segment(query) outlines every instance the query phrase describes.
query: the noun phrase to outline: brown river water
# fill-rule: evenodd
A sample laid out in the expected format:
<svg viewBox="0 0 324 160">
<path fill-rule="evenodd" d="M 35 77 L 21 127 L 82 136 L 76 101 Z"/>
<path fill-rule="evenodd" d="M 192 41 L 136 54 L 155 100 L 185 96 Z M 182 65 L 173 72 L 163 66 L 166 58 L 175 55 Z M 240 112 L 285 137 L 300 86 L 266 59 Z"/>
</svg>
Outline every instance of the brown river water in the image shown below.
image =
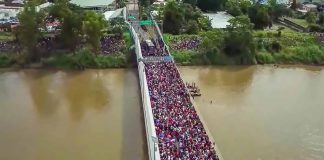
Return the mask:
<svg viewBox="0 0 324 160">
<path fill-rule="evenodd" d="M 190 82 L 196 82 L 202 92 L 202 97 L 194 99 L 222 155 L 225 160 L 324 160 L 324 68 L 314 67 L 303 68 L 289 67 L 278 68 L 272 67 L 254 66 L 252 67 L 181 67 L 180 70 L 185 81 Z"/>
<path fill-rule="evenodd" d="M 0 70 L 0 160 L 102 160 L 112 160 L 123 159 L 128 160 L 147 159 L 145 133 L 137 75 L 136 70 L 122 69 L 111 69 L 107 70 L 63 71 L 29 70 Z M 324 160 L 324 95 L 324 68 L 316 67 L 280 67 L 255 66 L 251 67 L 179 67 L 185 82 L 195 82 L 201 90 L 202 96 L 194 99 L 203 117 L 225 160 Z"/>
<path fill-rule="evenodd" d="M 0 160 L 88 160 L 147 159 L 147 155 L 144 124 L 142 113 L 137 74 L 136 70 L 111 69 L 109 70 L 90 70 L 79 72 L 52 71 L 38 70 L 6 71 L 0 69 Z"/>
</svg>

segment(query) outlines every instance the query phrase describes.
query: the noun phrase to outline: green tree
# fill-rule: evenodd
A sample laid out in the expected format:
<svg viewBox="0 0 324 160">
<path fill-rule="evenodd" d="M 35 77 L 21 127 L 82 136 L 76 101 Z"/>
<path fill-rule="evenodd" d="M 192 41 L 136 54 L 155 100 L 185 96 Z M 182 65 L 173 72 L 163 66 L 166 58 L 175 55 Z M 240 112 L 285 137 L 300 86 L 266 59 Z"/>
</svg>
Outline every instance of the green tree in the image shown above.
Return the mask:
<svg viewBox="0 0 324 160">
<path fill-rule="evenodd" d="M 237 64 L 253 64 L 255 60 L 255 46 L 253 38 L 252 31 L 253 26 L 250 22 L 249 18 L 246 16 L 239 16 L 235 18 L 234 18 L 229 21 L 230 25 L 227 26 L 227 32 L 224 38 L 223 50 L 226 55 L 235 59 Z"/>
<path fill-rule="evenodd" d="M 201 31 L 207 31 L 212 29 L 212 25 L 211 21 L 208 16 L 204 16 L 200 17 L 197 19 L 198 25 Z"/>
<path fill-rule="evenodd" d="M 201 10 L 206 12 L 207 11 L 214 11 L 222 9 L 224 7 L 226 0 L 197 0 L 197 5 Z"/>
<path fill-rule="evenodd" d="M 139 5 L 143 7 L 145 7 L 149 6 L 150 2 L 149 0 L 139 0 Z"/>
<path fill-rule="evenodd" d="M 226 8 L 228 12 L 229 13 L 234 16 L 238 16 L 243 14 L 247 14 L 249 9 L 250 8 L 252 4 L 250 0 L 228 0 L 225 5 Z"/>
<path fill-rule="evenodd" d="M 25 54 L 25 61 L 28 62 L 34 61 L 39 59 L 40 57 L 37 52 L 37 47 L 38 40 L 41 36 L 39 29 L 38 29 L 44 18 L 44 15 L 42 15 L 42 12 L 37 12 L 36 9 L 36 2 L 32 0 L 25 2 L 23 10 L 19 13 L 18 17 L 20 24 L 17 30 L 17 32 L 18 40 L 21 45 L 23 49 L 23 53 Z"/>
<path fill-rule="evenodd" d="M 286 29 L 284 28 L 286 27 L 279 27 L 277 30 L 278 33 L 277 34 L 278 37 L 281 37 L 282 30 Z"/>
<path fill-rule="evenodd" d="M 190 28 L 190 32 L 192 33 L 193 29 L 197 30 L 198 31 L 206 31 L 211 29 L 211 22 L 207 16 L 204 16 L 200 10 L 192 7 L 190 4 L 173 1 L 169 1 L 165 7 L 164 9 L 163 18 L 163 28 L 166 33 L 177 34 L 184 33 L 188 33 L 188 29 Z"/>
<path fill-rule="evenodd" d="M 179 34 L 183 25 L 185 21 L 184 12 L 183 8 L 181 8 L 180 4 L 175 1 L 169 1 L 165 7 L 164 11 L 163 30 L 167 33 L 175 34 Z"/>
<path fill-rule="evenodd" d="M 202 14 L 199 10 L 197 10 L 190 5 L 186 3 L 178 3 L 178 7 L 182 9 L 184 11 L 182 12 L 184 15 L 185 21 L 194 20 L 196 20 L 203 15 Z"/>
<path fill-rule="evenodd" d="M 183 0 L 183 3 L 187 3 L 190 4 L 194 9 L 196 7 L 197 1 L 198 0 Z"/>
<path fill-rule="evenodd" d="M 76 48 L 78 43 L 79 43 L 81 38 L 80 37 L 82 33 L 82 21 L 84 14 L 83 10 L 79 7 L 72 4 L 70 4 L 68 0 L 57 0 L 49 9 L 49 14 L 53 19 L 57 19 L 61 22 L 62 26 L 61 25 L 62 29 L 61 32 L 59 36 L 61 40 L 62 45 L 66 48 L 71 49 L 69 50 L 75 51 Z"/>
<path fill-rule="evenodd" d="M 112 34 L 114 34 L 120 37 L 122 37 L 123 33 L 123 32 L 127 30 L 127 26 L 123 18 L 113 18 L 115 19 L 111 19 L 109 22 L 109 32 Z"/>
<path fill-rule="evenodd" d="M 200 10 L 192 7 L 191 5 L 185 3 L 181 3 L 180 2 L 179 7 L 183 9 L 184 17 L 185 21 L 184 21 L 185 23 L 188 22 L 188 24 L 184 24 L 184 26 L 190 26 L 189 22 L 191 22 L 191 27 L 192 25 L 193 24 L 198 24 L 198 31 L 206 31 L 212 29 L 211 24 L 211 20 L 207 17 L 209 16 L 204 16 Z M 194 21 L 196 22 L 193 22 Z"/>
<path fill-rule="evenodd" d="M 248 14 L 248 12 L 249 8 L 253 5 L 252 4 L 250 0 L 241 0 L 239 1 L 241 12 L 244 14 Z"/>
<path fill-rule="evenodd" d="M 200 45 L 199 44 L 199 49 L 200 53 L 206 53 L 215 50 L 219 50 L 222 46 L 224 35 L 224 31 L 219 29 L 215 29 L 210 31 L 200 33 L 201 38 L 202 36 L 202 41 Z"/>
<path fill-rule="evenodd" d="M 324 25 L 324 13 L 322 12 L 321 12 L 318 17 L 318 24 L 323 25 Z"/>
<path fill-rule="evenodd" d="M 236 0 L 228 0 L 225 5 L 226 8 L 228 13 L 235 17 L 241 15 L 242 15 L 242 10 L 241 12 L 240 6 L 237 2 Z"/>
<path fill-rule="evenodd" d="M 282 17 L 280 16 L 288 15 L 289 13 L 289 9 L 283 4 L 278 4 L 276 0 L 271 0 L 268 2 L 269 8 L 269 14 L 272 20 L 278 20 L 278 18 Z"/>
<path fill-rule="evenodd" d="M 316 17 L 317 19 L 316 13 L 315 13 L 311 11 L 309 13 L 308 11 L 305 17 L 306 21 L 309 23 L 315 23 L 316 21 Z"/>
<path fill-rule="evenodd" d="M 267 10 L 266 6 L 260 4 L 256 4 L 251 7 L 250 6 L 249 13 L 249 17 L 252 23 L 254 23 L 255 29 L 263 29 L 269 25 L 270 23 L 270 17 Z"/>
<path fill-rule="evenodd" d="M 226 8 L 228 12 L 229 13 L 234 16 L 238 16 L 243 14 L 247 14 L 249 9 L 250 8 L 252 4 L 250 0 L 228 0 L 225 5 Z"/>
<path fill-rule="evenodd" d="M 186 33 L 189 34 L 197 34 L 199 31 L 199 25 L 198 27 L 197 21 L 191 20 L 188 22 Z"/>
<path fill-rule="evenodd" d="M 210 64 L 225 64 L 227 63 L 226 59 L 226 55 L 224 55 L 221 51 L 222 46 L 224 37 L 224 31 L 220 29 L 215 29 L 208 31 L 199 33 L 199 35 L 202 39 L 198 49 L 199 53 L 204 57 L 205 61 L 209 63 Z"/>
<path fill-rule="evenodd" d="M 69 49 L 73 51 L 75 51 L 77 46 L 79 43 L 81 38 L 80 37 L 82 33 L 81 27 L 82 25 L 82 18 L 78 15 L 74 13 L 72 13 L 67 15 L 66 15 L 63 20 L 63 23 L 61 32 L 60 37 L 62 40 L 64 46 Z"/>
<path fill-rule="evenodd" d="M 297 0 L 292 0 L 292 2 L 290 8 L 294 10 L 298 9 L 297 8 Z"/>
<path fill-rule="evenodd" d="M 315 24 L 310 24 L 309 26 L 308 24 L 308 28 L 309 32 L 322 32 L 323 31 L 323 27 L 321 25 Z"/>
<path fill-rule="evenodd" d="M 85 15 L 82 28 L 83 28 L 83 33 L 85 34 L 85 38 L 87 43 L 95 53 L 99 53 L 100 47 L 100 40 L 103 35 L 103 30 L 107 28 L 109 26 L 102 15 L 98 15 L 96 12 L 92 11 L 88 11 Z"/>
</svg>

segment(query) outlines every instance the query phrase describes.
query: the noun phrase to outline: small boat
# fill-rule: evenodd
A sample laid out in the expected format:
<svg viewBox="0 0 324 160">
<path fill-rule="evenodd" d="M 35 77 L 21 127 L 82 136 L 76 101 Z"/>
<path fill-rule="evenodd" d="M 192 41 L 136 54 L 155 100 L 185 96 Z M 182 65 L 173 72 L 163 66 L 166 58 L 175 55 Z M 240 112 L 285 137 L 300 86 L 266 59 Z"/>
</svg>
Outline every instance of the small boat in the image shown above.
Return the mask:
<svg viewBox="0 0 324 160">
<path fill-rule="evenodd" d="M 194 97 L 201 96 L 201 93 L 191 93 L 191 96 Z"/>
<path fill-rule="evenodd" d="M 199 90 L 195 83 L 189 84 L 191 83 L 186 83 L 186 86 L 189 92 L 192 97 L 201 96 L 200 89 Z"/>
</svg>

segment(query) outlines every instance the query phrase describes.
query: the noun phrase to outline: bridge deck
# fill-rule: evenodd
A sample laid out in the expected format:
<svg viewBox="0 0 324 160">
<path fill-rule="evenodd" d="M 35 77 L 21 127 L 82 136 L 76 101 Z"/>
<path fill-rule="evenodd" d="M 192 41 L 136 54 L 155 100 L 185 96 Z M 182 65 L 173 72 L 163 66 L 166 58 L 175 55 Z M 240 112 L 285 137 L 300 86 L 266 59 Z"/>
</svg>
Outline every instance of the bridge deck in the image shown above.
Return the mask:
<svg viewBox="0 0 324 160">
<path fill-rule="evenodd" d="M 138 58 L 140 79 L 144 77 L 144 86 L 142 81 L 140 85 L 145 87 L 142 91 L 148 92 L 148 104 L 145 105 L 151 113 L 153 121 L 152 123 L 153 127 L 147 127 L 147 133 L 149 128 L 153 128 L 154 132 L 152 136 L 155 140 L 154 150 L 155 154 L 149 154 L 152 156 L 157 155 L 160 157 L 149 157 L 152 159 L 209 159 L 213 160 L 222 159 L 218 151 L 216 154 L 216 146 L 206 127 L 201 119 L 195 107 L 177 68 L 171 57 L 168 49 L 164 42 L 161 34 L 157 25 L 153 27 L 149 27 L 144 30 L 136 24 L 135 19 L 132 25 L 138 38 L 137 55 Z M 149 39 L 154 43 L 155 47 L 153 49 L 145 45 L 145 40 Z M 151 142 L 150 137 L 148 137 L 148 146 Z M 147 121 L 145 125 L 149 125 Z M 155 152 L 157 148 L 158 153 Z"/>
</svg>

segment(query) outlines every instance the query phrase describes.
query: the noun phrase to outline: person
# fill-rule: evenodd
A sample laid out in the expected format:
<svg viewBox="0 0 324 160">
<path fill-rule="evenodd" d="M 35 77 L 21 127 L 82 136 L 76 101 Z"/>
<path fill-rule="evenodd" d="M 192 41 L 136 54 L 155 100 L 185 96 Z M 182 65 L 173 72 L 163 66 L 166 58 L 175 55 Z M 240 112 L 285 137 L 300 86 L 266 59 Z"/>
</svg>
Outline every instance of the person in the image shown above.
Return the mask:
<svg viewBox="0 0 324 160">
<path fill-rule="evenodd" d="M 174 63 L 170 62 L 159 62 L 155 63 L 145 63 L 145 70 L 153 114 L 157 135 L 160 135 L 158 139 L 158 144 L 162 158 L 165 157 L 179 157 L 179 159 L 194 159 L 194 157 L 202 157 L 199 159 L 218 159 L 216 153 L 196 112 L 190 101 L 189 95 L 185 90 L 185 83 L 183 83 Z M 166 135 L 168 136 L 161 136 Z"/>
</svg>

